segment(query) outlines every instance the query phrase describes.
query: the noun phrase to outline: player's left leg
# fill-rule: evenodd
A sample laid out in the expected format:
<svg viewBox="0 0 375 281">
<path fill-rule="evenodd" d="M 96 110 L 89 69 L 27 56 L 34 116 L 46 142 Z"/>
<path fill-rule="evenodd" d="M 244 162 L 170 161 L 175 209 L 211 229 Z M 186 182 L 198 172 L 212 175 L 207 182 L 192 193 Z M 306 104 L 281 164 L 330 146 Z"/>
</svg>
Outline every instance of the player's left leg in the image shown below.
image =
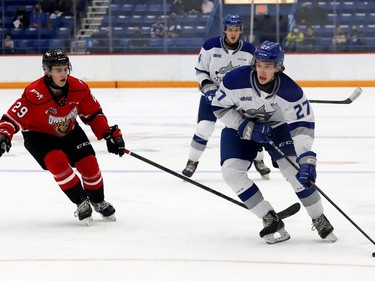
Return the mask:
<svg viewBox="0 0 375 281">
<path fill-rule="evenodd" d="M 270 168 L 267 167 L 264 162 L 264 153 L 262 148 L 260 149 L 259 149 L 258 153 L 255 159 L 254 160 L 254 165 L 256 169 L 259 173 L 261 175 L 262 179 L 269 180 L 270 178 L 270 172 L 271 172 Z"/>
</svg>

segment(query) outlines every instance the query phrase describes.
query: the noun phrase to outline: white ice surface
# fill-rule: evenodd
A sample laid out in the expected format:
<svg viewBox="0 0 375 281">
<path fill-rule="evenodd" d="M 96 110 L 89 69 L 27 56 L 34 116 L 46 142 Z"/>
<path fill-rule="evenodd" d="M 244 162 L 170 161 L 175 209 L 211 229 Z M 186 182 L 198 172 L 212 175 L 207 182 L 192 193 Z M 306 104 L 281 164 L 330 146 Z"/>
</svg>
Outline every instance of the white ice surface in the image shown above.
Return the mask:
<svg viewBox="0 0 375 281">
<path fill-rule="evenodd" d="M 96 141 L 88 127 L 84 126 L 95 148 L 105 181 L 106 199 L 116 207 L 117 222 L 108 222 L 94 214 L 95 224 L 91 227 L 84 226 L 73 215 L 75 207 L 60 190 L 50 174 L 42 170 L 24 148 L 21 133 L 15 135 L 10 153 L 3 155 L 0 161 L 0 281 L 58 280 L 201 281 L 284 280 L 288 281 L 355 280 L 375 280 L 375 258 L 370 256 L 375 250 L 372 240 L 375 236 L 375 125 L 375 88 L 364 88 L 363 94 L 351 105 L 314 105 L 316 117 L 316 138 L 314 149 L 318 155 L 318 186 L 337 205 L 371 238 L 366 237 L 327 200 L 323 199 L 326 215 L 334 226 L 338 241 L 334 243 L 323 242 L 311 228 L 311 221 L 304 209 L 294 216 L 285 220 L 286 228 L 292 237 L 288 242 L 268 246 L 258 235 L 262 226 L 261 221 L 245 209 L 129 155 L 120 158 L 107 153 L 105 142 Z M 100 102 L 111 124 L 118 124 L 123 131 L 127 149 L 179 173 L 185 166 L 191 138 L 194 132 L 199 95 L 196 89 L 92 89 L 93 93 Z M 222 180 L 219 163 L 219 137 L 222 126 L 219 122 L 215 131 L 192 179 L 234 199 L 239 200 Z M 248 173 L 257 183 L 266 198 L 278 211 L 297 201 L 292 189 L 277 170 L 272 167 L 271 181 L 263 181 L 252 168 Z M 306 88 L 305 93 L 312 99 L 346 99 L 354 88 Z M 4 113 L 23 90 L 0 90 L 0 112 Z M 267 155 L 266 163 L 271 166 Z"/>
</svg>

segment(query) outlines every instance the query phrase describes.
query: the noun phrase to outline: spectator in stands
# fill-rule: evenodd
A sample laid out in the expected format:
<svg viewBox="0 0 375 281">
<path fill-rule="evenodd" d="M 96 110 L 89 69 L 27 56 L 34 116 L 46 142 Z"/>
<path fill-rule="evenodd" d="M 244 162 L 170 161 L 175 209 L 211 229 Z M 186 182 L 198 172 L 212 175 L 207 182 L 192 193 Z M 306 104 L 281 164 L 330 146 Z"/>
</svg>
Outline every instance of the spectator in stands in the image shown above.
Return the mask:
<svg viewBox="0 0 375 281">
<path fill-rule="evenodd" d="M 151 38 L 163 38 L 165 35 L 166 29 L 164 23 L 159 15 L 156 19 L 156 21 L 152 24 L 150 32 Z"/>
<path fill-rule="evenodd" d="M 33 11 L 30 15 L 30 17 L 29 26 L 35 28 L 40 28 L 45 27 L 47 21 L 47 17 L 45 12 L 43 12 L 39 4 L 36 4 L 36 5 Z"/>
<path fill-rule="evenodd" d="M 296 25 L 307 25 L 307 23 L 309 20 L 309 16 L 310 12 L 308 6 L 306 2 L 302 2 L 298 9 L 297 10 L 294 17 L 295 17 L 295 21 Z"/>
<path fill-rule="evenodd" d="M 183 15 L 185 14 L 185 10 L 184 3 L 183 4 L 182 0 L 174 0 L 172 5 L 170 9 L 171 13 L 174 13 L 178 15 Z"/>
<path fill-rule="evenodd" d="M 182 29 L 182 28 L 177 19 L 177 15 L 175 13 L 171 13 L 169 19 L 168 27 L 167 32 L 167 36 L 170 38 L 175 38 L 180 36 Z"/>
<path fill-rule="evenodd" d="M 321 7 L 318 3 L 318 1 L 314 1 L 316 2 L 313 2 L 312 7 L 310 14 L 310 19 L 307 23 L 309 24 L 307 25 L 325 25 L 327 21 L 327 14 L 326 10 Z"/>
<path fill-rule="evenodd" d="M 201 10 L 202 0 L 188 0 L 184 5 L 185 11 L 187 14 L 192 15 L 197 15 L 201 13 Z"/>
<path fill-rule="evenodd" d="M 294 27 L 292 31 L 291 31 L 287 34 L 285 46 L 285 50 L 291 52 L 296 52 L 298 47 L 303 44 L 304 38 L 304 34 L 296 27 Z"/>
<path fill-rule="evenodd" d="M 349 34 L 349 42 L 351 50 L 351 51 L 358 52 L 363 51 L 363 46 L 365 43 L 365 41 L 362 33 L 359 31 L 358 30 L 356 26 L 352 26 L 352 28 Z"/>
<path fill-rule="evenodd" d="M 347 44 L 348 40 L 347 35 L 340 26 L 338 26 L 332 39 L 332 43 L 333 45 L 334 51 L 340 52 L 344 52 L 347 51 Z"/>
<path fill-rule="evenodd" d="M 42 10 L 44 12 L 47 14 L 52 14 L 55 9 L 56 4 L 56 0 L 41 0 L 39 3 Z"/>
<path fill-rule="evenodd" d="M 29 25 L 29 18 L 24 6 L 18 6 L 16 11 L 13 17 L 13 24 L 15 28 L 27 28 Z"/>
<path fill-rule="evenodd" d="M 132 39 L 128 41 L 128 47 L 131 47 L 132 50 L 132 52 L 137 52 L 137 53 L 141 53 L 144 52 L 144 47 L 147 47 L 148 46 L 148 40 L 145 40 L 140 30 L 140 27 L 139 26 L 136 26 L 133 28 L 133 34 L 131 36 Z M 132 48 L 132 47 L 136 47 L 136 48 Z M 140 48 L 137 48 L 137 47 L 140 47 Z"/>
<path fill-rule="evenodd" d="M 214 5 L 212 1 L 210 0 L 203 0 L 202 3 L 201 7 L 201 11 L 203 15 L 208 15 L 212 12 Z"/>
<path fill-rule="evenodd" d="M 14 42 L 12 38 L 11 34 L 5 34 L 3 42 L 3 50 L 4 54 L 13 54 L 15 53 L 14 46 Z"/>
<path fill-rule="evenodd" d="M 304 26 L 311 25 L 322 25 L 326 24 L 327 18 L 327 12 L 321 7 L 317 1 L 315 1 L 310 5 L 309 5 L 305 2 L 303 2 L 299 8 L 297 10 L 295 14 L 295 21 L 297 25 L 306 25 Z"/>
<path fill-rule="evenodd" d="M 91 36 L 91 42 L 89 47 L 88 50 L 90 53 L 91 54 L 99 54 L 108 53 L 109 51 L 108 45 L 109 41 L 108 35 L 109 33 L 108 31 L 104 33 L 105 32 L 100 32 L 99 30 L 95 30 Z"/>
<path fill-rule="evenodd" d="M 316 38 L 314 29 L 312 26 L 308 26 L 306 29 L 305 34 L 304 32 L 303 44 L 297 45 L 297 51 L 304 52 L 316 52 L 316 43 L 317 39 Z"/>
</svg>

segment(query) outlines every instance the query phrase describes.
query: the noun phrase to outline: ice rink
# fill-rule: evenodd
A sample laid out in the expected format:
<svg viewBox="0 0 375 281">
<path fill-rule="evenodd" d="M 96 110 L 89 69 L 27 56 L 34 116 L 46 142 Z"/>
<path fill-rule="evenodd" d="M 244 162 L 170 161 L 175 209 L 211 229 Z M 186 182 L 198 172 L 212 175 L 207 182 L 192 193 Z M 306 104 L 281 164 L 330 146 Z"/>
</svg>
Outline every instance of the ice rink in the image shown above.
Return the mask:
<svg viewBox="0 0 375 281">
<path fill-rule="evenodd" d="M 284 221 L 292 239 L 283 243 L 268 246 L 259 236 L 262 225 L 261 221 L 247 210 L 131 156 L 118 157 L 107 153 L 105 141 L 97 142 L 88 127 L 83 125 L 95 147 L 105 182 L 106 199 L 116 207 L 117 222 L 105 221 L 95 212 L 94 225 L 89 228 L 72 215 L 76 208 L 61 191 L 50 174 L 42 170 L 24 148 L 21 133 L 15 135 L 10 153 L 0 158 L 0 281 L 66 280 L 193 281 L 243 281 L 285 280 L 289 281 L 352 280 L 375 281 L 375 258 L 370 256 L 375 250 L 375 245 L 347 220 L 340 212 L 324 198 L 325 214 L 334 226 L 338 240 L 335 244 L 321 240 L 316 231 L 311 231 L 311 221 L 304 209 Z M 363 88 L 363 94 L 350 105 L 315 104 L 316 126 L 316 140 L 313 149 L 318 155 L 318 187 L 373 239 L 375 239 L 375 88 Z M 191 139 L 195 130 L 199 93 L 196 89 L 91 89 L 100 102 L 111 124 L 118 124 L 123 131 L 127 149 L 179 173 L 185 166 Z M 236 196 L 222 180 L 219 163 L 219 140 L 221 124 L 217 122 L 217 127 L 200 162 L 197 172 L 192 179 L 237 200 Z M 266 198 L 278 211 L 298 201 L 292 189 L 276 169 L 272 169 L 271 180 L 265 181 L 251 168 L 248 174 L 254 179 Z M 355 88 L 305 88 L 305 92 L 310 99 L 346 99 Z M 0 113 L 4 113 L 21 94 L 23 90 L 0 90 Z M 265 162 L 271 166 L 267 155 Z"/>
</svg>

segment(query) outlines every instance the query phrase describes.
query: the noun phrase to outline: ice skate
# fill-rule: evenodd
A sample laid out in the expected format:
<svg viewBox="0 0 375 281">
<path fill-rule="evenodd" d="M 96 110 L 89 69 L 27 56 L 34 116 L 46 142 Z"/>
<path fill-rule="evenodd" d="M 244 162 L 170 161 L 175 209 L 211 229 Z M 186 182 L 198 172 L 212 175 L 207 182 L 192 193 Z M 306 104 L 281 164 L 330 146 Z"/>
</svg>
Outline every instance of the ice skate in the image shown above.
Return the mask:
<svg viewBox="0 0 375 281">
<path fill-rule="evenodd" d="M 197 167 L 199 162 L 197 162 L 199 161 L 195 162 L 191 160 L 188 160 L 188 161 L 185 168 L 182 172 L 183 176 L 184 174 L 185 176 L 190 178 L 194 173 Z"/>
<path fill-rule="evenodd" d="M 91 201 L 91 203 L 95 211 L 99 213 L 103 216 L 103 218 L 114 221 L 116 221 L 116 218 L 114 214 L 115 212 L 115 208 L 109 203 L 104 200 L 98 203 L 95 203 Z"/>
<path fill-rule="evenodd" d="M 265 164 L 263 160 L 258 161 L 254 160 L 254 165 L 257 171 L 259 172 L 262 177 L 262 179 L 268 180 L 270 179 L 270 175 L 269 175 L 271 171 Z"/>
<path fill-rule="evenodd" d="M 285 241 L 290 239 L 290 237 L 289 233 L 285 230 L 283 221 L 279 218 L 277 214 L 272 209 L 267 215 L 263 217 L 263 223 L 264 227 L 259 233 L 261 238 L 265 239 L 266 243 L 271 244 L 273 244 Z"/>
<path fill-rule="evenodd" d="M 89 226 L 93 224 L 92 212 L 92 208 L 91 207 L 88 200 L 87 199 L 82 202 L 83 203 L 77 204 L 77 209 L 74 214 L 75 217 L 78 217 L 79 220 L 84 222 L 85 224 Z"/>
<path fill-rule="evenodd" d="M 312 230 L 317 230 L 320 237 L 325 240 L 329 241 L 334 242 L 338 239 L 337 238 L 333 232 L 334 228 L 330 223 L 328 219 L 326 218 L 324 214 L 323 214 L 317 218 L 312 220 Z"/>
</svg>

